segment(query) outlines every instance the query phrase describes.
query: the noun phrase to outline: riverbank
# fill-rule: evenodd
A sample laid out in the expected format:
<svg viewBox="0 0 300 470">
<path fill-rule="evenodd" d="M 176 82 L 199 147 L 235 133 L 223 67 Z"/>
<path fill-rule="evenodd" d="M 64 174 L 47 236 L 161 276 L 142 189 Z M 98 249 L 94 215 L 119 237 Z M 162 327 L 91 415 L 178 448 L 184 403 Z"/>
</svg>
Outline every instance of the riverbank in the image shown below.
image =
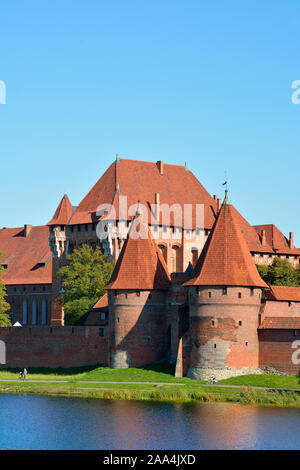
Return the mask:
<svg viewBox="0 0 300 470">
<path fill-rule="evenodd" d="M 28 369 L 28 378 L 23 382 L 18 380 L 19 369 L 0 370 L 0 393 L 21 394 L 31 394 L 55 396 L 110 399 L 117 400 L 157 401 L 162 402 L 187 402 L 214 403 L 218 402 L 287 407 L 300 407 L 300 392 L 295 390 L 300 388 L 299 377 L 289 377 L 272 375 L 248 376 L 236 377 L 219 382 L 216 386 L 208 385 L 203 381 L 197 381 L 186 378 L 174 378 L 172 366 L 165 364 L 160 364 L 147 367 L 117 370 L 106 367 L 63 369 Z M 250 387 L 267 387 L 268 389 L 259 389 Z"/>
</svg>

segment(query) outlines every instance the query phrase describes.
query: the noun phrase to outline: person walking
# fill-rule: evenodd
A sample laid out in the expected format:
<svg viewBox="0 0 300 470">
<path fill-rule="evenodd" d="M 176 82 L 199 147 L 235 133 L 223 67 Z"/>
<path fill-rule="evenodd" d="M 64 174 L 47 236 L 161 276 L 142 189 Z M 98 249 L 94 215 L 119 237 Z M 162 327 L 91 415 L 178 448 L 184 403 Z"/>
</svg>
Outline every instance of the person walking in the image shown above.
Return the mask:
<svg viewBox="0 0 300 470">
<path fill-rule="evenodd" d="M 27 376 L 27 372 L 26 368 L 24 368 L 23 373 L 23 382 L 25 380 Z"/>
</svg>

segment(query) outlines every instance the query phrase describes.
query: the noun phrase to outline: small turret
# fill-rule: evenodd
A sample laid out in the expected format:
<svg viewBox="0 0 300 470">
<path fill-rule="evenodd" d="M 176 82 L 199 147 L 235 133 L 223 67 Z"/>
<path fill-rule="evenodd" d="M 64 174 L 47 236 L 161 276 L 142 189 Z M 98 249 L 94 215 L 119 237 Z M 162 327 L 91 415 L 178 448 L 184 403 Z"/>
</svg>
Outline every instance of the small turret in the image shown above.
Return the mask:
<svg viewBox="0 0 300 470">
<path fill-rule="evenodd" d="M 51 248 L 53 258 L 52 267 L 52 292 L 51 315 L 51 325 L 64 325 L 64 313 L 63 308 L 57 301 L 61 293 L 61 283 L 57 279 L 57 272 L 65 263 L 65 255 L 68 249 L 68 241 L 67 237 L 66 226 L 72 215 L 72 205 L 66 193 L 61 200 L 56 210 L 54 215 L 47 225 L 49 226 L 49 244 Z"/>
</svg>

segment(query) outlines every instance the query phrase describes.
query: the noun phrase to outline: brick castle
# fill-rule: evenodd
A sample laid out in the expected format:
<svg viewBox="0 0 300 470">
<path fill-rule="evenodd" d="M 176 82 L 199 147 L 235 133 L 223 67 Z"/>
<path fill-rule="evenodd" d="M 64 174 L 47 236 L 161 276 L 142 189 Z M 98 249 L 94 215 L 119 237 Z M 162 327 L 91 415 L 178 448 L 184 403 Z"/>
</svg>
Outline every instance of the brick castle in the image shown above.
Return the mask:
<svg viewBox="0 0 300 470">
<path fill-rule="evenodd" d="M 121 159 L 117 158 L 77 207 L 73 206 L 65 194 L 48 226 L 33 227 L 29 225 L 14 229 L 4 228 L 0 230 L 0 250 L 3 254 L 1 261 L 4 268 L 2 279 L 7 288 L 12 323 L 23 325 L 0 329 L 0 338 L 6 345 L 6 366 L 71 366 L 93 364 L 105 364 L 117 368 L 143 365 L 165 360 L 176 363 L 176 375 L 202 379 L 214 375 L 218 378 L 268 369 L 294 375 L 300 369 L 295 348 L 300 337 L 300 288 L 269 286 L 259 276 L 255 264 L 271 265 L 275 257 L 287 259 L 295 268 L 299 263 L 300 249 L 294 247 L 293 232 L 286 238 L 275 225 L 251 226 L 228 200 L 227 191 L 223 204 L 217 196 L 211 197 L 193 174 L 184 166 Z M 56 271 L 65 263 L 65 254 L 84 243 L 100 246 L 105 253 L 117 262 L 111 280 L 106 287 L 107 293 L 92 309 L 83 327 L 64 326 L 64 311 L 57 301 L 62 288 L 55 278 Z M 101 241 L 97 235 L 97 224 L 104 219 L 109 224 L 109 212 L 99 212 L 100 204 L 110 204 L 115 214 L 114 230 L 109 230 L 106 238 Z M 169 224 L 162 217 L 163 207 L 185 207 L 187 204 L 192 210 L 189 224 L 179 224 L 174 210 L 170 212 Z M 129 206 L 136 207 L 132 214 L 121 213 L 120 201 L 125 195 Z M 203 225 L 198 227 L 194 207 L 201 205 L 203 212 Z M 137 226 L 141 235 L 137 237 L 130 236 Z M 153 215 L 152 204 L 156 207 Z"/>
</svg>

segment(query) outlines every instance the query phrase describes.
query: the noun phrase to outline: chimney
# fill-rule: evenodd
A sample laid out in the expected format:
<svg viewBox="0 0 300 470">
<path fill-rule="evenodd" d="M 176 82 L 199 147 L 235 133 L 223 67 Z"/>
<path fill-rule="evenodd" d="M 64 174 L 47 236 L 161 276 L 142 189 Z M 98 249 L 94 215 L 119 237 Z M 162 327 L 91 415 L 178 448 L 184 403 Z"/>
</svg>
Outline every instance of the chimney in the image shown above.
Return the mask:
<svg viewBox="0 0 300 470">
<path fill-rule="evenodd" d="M 162 160 L 158 161 L 157 160 L 157 164 L 156 162 L 160 175 L 164 175 L 163 174 L 164 165 Z"/>
<path fill-rule="evenodd" d="M 261 230 L 261 242 L 262 246 L 266 246 L 266 232 L 265 230 Z"/>
<path fill-rule="evenodd" d="M 160 195 L 159 193 L 155 193 L 155 197 L 156 211 L 156 218 L 159 222 L 160 203 Z"/>
<path fill-rule="evenodd" d="M 32 228 L 32 225 L 25 224 L 24 227 L 24 237 L 27 237 L 29 234 Z"/>
<path fill-rule="evenodd" d="M 294 236 L 293 232 L 290 232 L 289 235 L 289 246 L 292 250 L 294 247 Z"/>
<path fill-rule="evenodd" d="M 217 198 L 217 212 L 219 212 L 221 208 L 222 204 L 221 199 Z"/>
</svg>

